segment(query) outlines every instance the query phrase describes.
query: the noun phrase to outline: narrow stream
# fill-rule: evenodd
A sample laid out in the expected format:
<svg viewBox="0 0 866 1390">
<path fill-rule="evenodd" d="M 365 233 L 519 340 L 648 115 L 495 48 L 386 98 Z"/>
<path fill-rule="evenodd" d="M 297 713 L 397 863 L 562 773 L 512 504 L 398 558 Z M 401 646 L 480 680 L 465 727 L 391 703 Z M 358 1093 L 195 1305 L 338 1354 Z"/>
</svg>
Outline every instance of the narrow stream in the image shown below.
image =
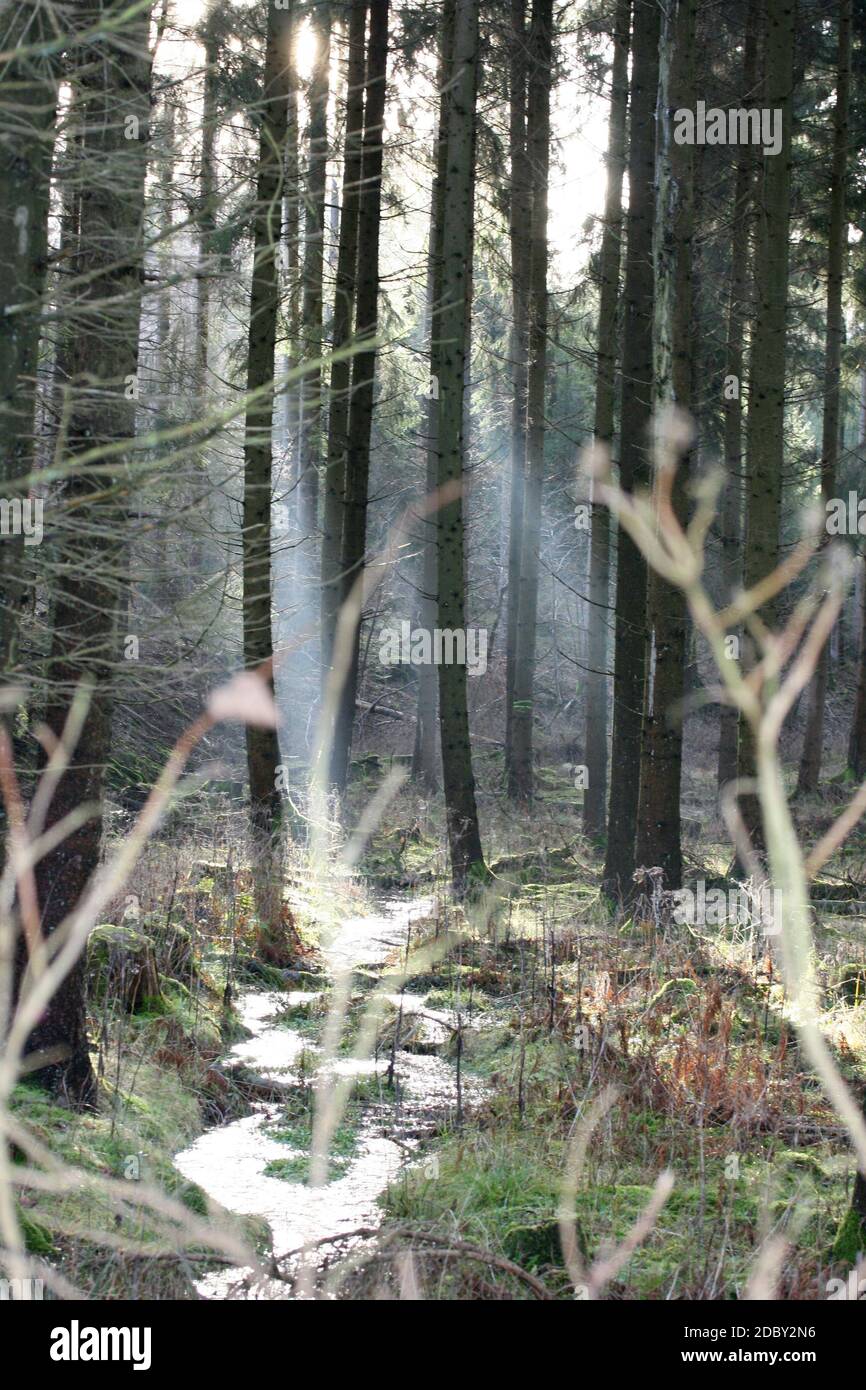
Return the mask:
<svg viewBox="0 0 866 1390">
<path fill-rule="evenodd" d="M 412 1150 L 457 1103 L 456 1067 L 434 1053 L 449 1037 L 450 1011 L 424 1010 L 425 1052 L 397 1050 L 395 1060 L 396 1095 L 383 1092 L 383 1102 L 365 1108 L 351 1157 L 323 1188 L 311 1189 L 304 1180 L 291 1181 L 264 1172 L 270 1161 L 302 1156 L 272 1134 L 284 1107 L 278 1102 L 263 1102 L 243 1118 L 208 1131 L 175 1158 L 177 1169 L 223 1206 L 236 1213 L 264 1217 L 271 1226 L 275 1257 L 327 1236 L 379 1224 L 382 1214 L 376 1201 L 404 1164 L 418 1161 Z M 267 1080 L 299 1087 L 310 1078 L 310 1056 L 319 1049 L 302 1030 L 277 1021 L 287 1008 L 316 1004 L 322 996 L 303 992 L 249 992 L 239 998 L 240 1019 L 253 1036 L 233 1047 L 224 1065 L 240 1065 Z M 397 948 L 405 945 L 411 922 L 430 913 L 430 899 L 380 901 L 378 913 L 347 919 L 329 947 L 325 957 L 329 974 L 341 967 L 377 967 Z M 226 1298 L 246 1273 L 238 1268 L 209 1273 L 196 1285 L 206 1298 Z M 337 1059 L 332 1065 L 341 1072 L 366 1076 L 388 1072 L 390 1055 L 377 1060 Z M 407 992 L 402 995 L 404 1017 L 420 1010 L 425 997 Z M 284 1286 L 270 1284 L 263 1297 L 287 1296 Z"/>
</svg>

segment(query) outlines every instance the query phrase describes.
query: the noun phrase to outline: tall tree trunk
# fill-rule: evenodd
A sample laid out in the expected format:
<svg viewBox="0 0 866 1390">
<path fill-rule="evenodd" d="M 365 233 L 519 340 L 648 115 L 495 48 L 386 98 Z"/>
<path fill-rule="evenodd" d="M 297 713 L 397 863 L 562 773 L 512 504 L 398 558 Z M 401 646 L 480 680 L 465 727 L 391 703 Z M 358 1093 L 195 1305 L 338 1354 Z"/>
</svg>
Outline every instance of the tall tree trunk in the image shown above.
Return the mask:
<svg viewBox="0 0 866 1390">
<path fill-rule="evenodd" d="M 181 367 L 172 331 L 177 321 L 172 316 L 173 300 L 172 278 L 174 249 L 172 244 L 173 230 L 176 122 L 176 109 L 170 99 L 164 99 L 155 112 L 153 153 L 155 191 L 154 198 L 159 244 L 154 257 L 155 263 L 154 272 L 162 285 L 158 298 L 156 342 L 157 368 L 160 378 L 161 409 L 157 418 L 160 426 L 164 426 L 171 417 L 167 402 L 169 381 L 179 378 Z"/>
<path fill-rule="evenodd" d="M 361 190 L 367 0 L 351 0 L 348 28 L 347 86 L 341 209 L 332 330 L 333 350 L 345 349 L 351 341 L 354 317 L 358 251 L 358 216 Z M 321 628 L 323 678 L 330 668 L 340 595 L 340 569 L 350 405 L 351 359 L 347 357 L 332 364 L 330 378 L 328 459 L 325 477 L 321 558 L 322 600 Z"/>
<path fill-rule="evenodd" d="M 659 7 L 652 3 L 638 5 L 634 12 L 630 96 L 629 199 L 625 272 L 621 413 L 620 484 L 627 493 L 648 481 L 648 432 L 652 413 L 654 280 L 652 254 L 654 213 L 655 110 L 658 78 Z M 614 713 L 607 843 L 603 879 L 605 892 L 619 898 L 628 891 L 635 865 L 634 856 L 639 787 L 641 717 L 646 666 L 646 609 L 647 575 L 645 560 L 624 530 L 618 527 L 614 680 Z"/>
<path fill-rule="evenodd" d="M 854 710 L 848 743 L 847 760 L 848 767 L 856 778 L 862 781 L 866 776 L 866 572 L 862 577 L 864 595 L 860 610 L 861 628 L 859 639 L 858 674 Z M 866 571 L 866 556 L 862 556 L 860 562 L 862 569 Z"/>
<path fill-rule="evenodd" d="M 285 270 L 288 292 L 287 327 L 288 340 L 284 363 L 284 375 L 299 365 L 302 313 L 301 258 L 301 224 L 302 208 L 300 163 L 299 86 L 296 51 L 299 17 L 296 9 L 293 14 L 291 79 L 288 106 L 286 150 L 286 192 L 284 200 L 284 229 Z M 301 415 L 301 385 L 295 382 L 285 393 L 284 428 L 281 444 L 287 455 L 289 477 L 296 466 Z M 296 499 L 293 495 L 292 510 L 296 509 Z"/>
<path fill-rule="evenodd" d="M 373 345 L 378 326 L 379 254 L 388 39 L 389 0 L 370 0 L 370 23 L 366 70 L 361 190 L 358 233 L 358 277 L 355 334 L 360 349 L 352 357 L 352 378 L 345 479 L 345 498 L 340 565 L 343 602 L 363 570 L 366 550 L 371 438 L 377 353 Z M 359 679 L 360 621 L 352 635 L 352 652 L 347 676 L 339 695 L 331 763 L 331 784 L 341 793 L 346 787 Z"/>
<path fill-rule="evenodd" d="M 553 0 L 533 0 L 530 42 L 530 72 L 527 117 L 527 150 L 532 182 L 532 208 L 530 226 L 530 280 L 528 309 L 527 462 L 520 566 L 517 638 L 514 678 L 511 763 L 509 769 L 509 796 L 522 802 L 531 802 L 533 787 L 533 742 L 535 665 L 544 460 L 548 314 L 547 275 L 548 247 L 547 235 L 553 23 Z"/>
<path fill-rule="evenodd" d="M 762 106 L 782 110 L 782 147 L 777 155 L 764 157 L 762 185 L 758 199 L 758 229 L 754 271 L 756 307 L 750 359 L 750 386 L 746 436 L 747 482 L 744 581 L 748 588 L 772 572 L 778 562 L 784 442 L 787 299 L 788 291 L 794 25 L 794 6 L 790 0 L 766 0 L 764 24 L 765 70 Z M 738 779 L 753 779 L 755 774 L 755 750 L 749 726 L 741 716 L 738 726 Z M 759 852 L 764 842 L 758 796 L 750 794 L 739 799 L 746 832 Z M 776 612 L 773 602 L 760 613 L 763 621 L 772 627 Z"/>
<path fill-rule="evenodd" d="M 81 117 L 80 163 L 75 172 L 81 188 L 79 239 L 66 305 L 74 326 L 68 346 L 72 395 L 64 451 L 68 459 L 133 438 L 143 266 L 142 249 L 151 70 L 146 14 L 126 19 L 116 46 L 110 39 L 100 57 L 85 52 L 77 79 Z M 125 529 L 119 503 L 100 475 L 70 473 L 53 503 L 63 544 L 62 563 L 58 566 L 46 723 L 56 737 L 61 737 L 76 689 L 83 679 L 92 687 L 89 709 L 67 769 L 56 788 L 45 823 L 49 828 L 85 804 L 96 806 L 95 814 L 40 860 L 36 872 L 43 935 L 49 938 L 76 905 L 98 864 L 102 825 L 101 807 L 111 724 L 111 676 L 117 661 L 118 620 L 126 609 Z M 28 1052 L 53 1054 L 36 1076 L 75 1106 L 86 1107 L 95 1103 L 96 1084 L 87 1046 L 84 965 L 81 958 L 62 983 L 28 1042 Z M 80 10 L 83 29 L 124 12 L 123 0 L 104 4 L 97 0 Z M 17 960 L 21 989 L 28 986 L 22 945 Z"/>
<path fill-rule="evenodd" d="M 607 159 L 607 182 L 599 267 L 600 288 L 594 418 L 594 440 L 601 446 L 611 448 L 614 428 L 616 349 L 622 226 L 622 192 L 625 163 L 631 0 L 618 0 L 615 21 Z M 609 682 L 607 678 L 610 570 L 610 515 L 607 507 L 592 500 L 589 573 L 589 631 L 586 692 L 585 761 L 587 772 L 583 806 L 583 831 L 589 838 L 600 839 L 604 833 L 607 792 L 607 763 Z"/>
<path fill-rule="evenodd" d="M 742 583 L 743 401 L 744 339 L 748 318 L 749 225 L 753 210 L 754 149 L 745 143 L 738 150 L 731 232 L 731 266 L 725 359 L 724 414 L 724 450 L 726 477 L 721 517 L 722 576 L 725 602 L 729 602 Z M 719 791 L 737 776 L 737 710 L 732 704 L 722 704 L 720 712 L 720 723 L 717 778 Z M 757 35 L 759 0 L 750 0 L 746 21 L 741 98 L 744 107 L 749 104 L 756 85 L 758 52 Z"/>
<path fill-rule="evenodd" d="M 443 257 L 442 300 L 439 309 L 439 409 L 437 435 L 439 488 L 452 490 L 463 483 L 463 403 L 469 298 L 468 278 L 474 226 L 474 165 L 478 52 L 478 10 L 474 0 L 456 0 L 454 54 L 449 93 L 447 164 L 442 233 Z M 477 810 L 469 731 L 466 666 L 444 661 L 438 666 L 443 776 L 452 877 L 459 893 L 484 869 Z M 447 500 L 439 509 L 438 544 L 439 553 L 438 624 L 441 629 L 465 633 L 465 562 L 462 494 Z"/>
<path fill-rule="evenodd" d="M 323 346 L 323 291 L 329 80 L 331 7 L 327 0 L 318 0 L 311 10 L 310 21 L 316 40 L 315 63 L 308 90 L 307 165 L 305 198 L 302 309 L 302 355 L 308 365 L 301 384 L 301 410 L 298 467 L 298 541 L 296 549 L 296 576 L 299 586 L 299 627 L 308 637 L 301 654 L 307 656 L 317 670 L 316 644 L 312 637 L 318 605 L 315 598 L 319 575 L 316 540 L 319 523 L 319 479 L 323 448 L 322 374 L 320 362 Z"/>
<path fill-rule="evenodd" d="M 527 436 L 528 305 L 530 273 L 530 240 L 527 235 L 532 209 L 531 175 L 526 140 L 527 77 L 528 73 L 526 20 L 527 0 L 511 0 L 509 141 L 510 147 L 510 188 L 509 219 L 512 319 L 509 355 L 511 364 L 511 428 L 508 549 L 506 602 L 506 676 L 505 755 L 507 782 L 514 781 L 513 760 L 514 694 L 520 588 L 520 568 L 522 549 Z"/>
<path fill-rule="evenodd" d="M 269 6 L 253 233 L 253 267 L 248 336 L 247 392 L 257 396 L 248 404 L 245 419 L 243 514 L 243 636 L 245 668 L 252 670 L 273 661 L 271 550 L 272 482 L 272 432 L 274 412 L 275 347 L 280 294 L 279 257 L 290 68 L 291 12 Z M 274 728 L 245 726 L 257 915 L 272 935 L 280 933 L 282 798 L 278 784 L 279 744 Z"/>
<path fill-rule="evenodd" d="M 20 501 L 28 497 L 26 480 L 33 469 L 36 380 L 42 303 L 46 284 L 49 198 L 58 88 L 57 58 L 30 56 L 19 61 L 10 56 L 0 67 L 0 81 L 6 94 L 0 124 L 0 426 L 0 488 L 5 499 Z M 21 531 L 4 536 L 0 542 L 0 672 L 8 672 L 16 662 L 18 617 L 28 589 L 23 574 L 26 552 Z M 35 45 L 55 37 L 50 9 L 19 4 L 7 9 L 0 33 L 0 46 L 9 54 L 20 45 Z"/>
<path fill-rule="evenodd" d="M 302 384 L 296 379 L 288 385 L 287 378 L 299 364 L 301 352 L 301 276 L 300 272 L 301 206 L 299 143 L 299 81 L 297 67 L 297 38 L 301 17 L 297 4 L 292 10 L 289 86 L 284 166 L 285 176 L 283 203 L 282 260 L 285 335 L 281 349 L 278 342 L 279 364 L 274 436 L 276 448 L 274 527 L 279 546 L 273 560 L 275 641 L 280 649 L 289 633 L 295 598 L 294 576 L 297 569 L 295 543 L 300 532 L 298 513 L 298 445 L 300 425 Z M 294 663 L 277 673 L 278 702 L 286 708 L 296 707 L 302 699 Z M 282 735 L 291 750 L 293 731 L 284 728 Z"/>
<path fill-rule="evenodd" d="M 445 0 L 440 37 L 438 88 L 440 94 L 435 155 L 435 171 L 431 199 L 428 259 L 427 312 L 429 328 L 430 376 L 427 404 L 426 471 L 426 496 L 433 497 L 438 487 L 438 425 L 439 357 L 441 342 L 440 314 L 442 299 L 443 250 L 442 240 L 447 151 L 448 86 L 453 60 L 455 0 Z M 438 678 L 434 664 L 426 663 L 418 667 L 418 702 L 412 776 L 429 794 L 438 791 L 440 755 L 437 721 L 438 707 Z M 438 578 L 437 515 L 428 513 L 418 519 L 423 541 L 420 618 L 422 628 L 430 634 L 436 625 Z"/>
<path fill-rule="evenodd" d="M 74 265 L 78 249 L 82 191 L 77 182 L 77 174 L 81 158 L 80 146 L 82 135 L 77 91 L 74 82 L 70 87 L 69 101 L 59 133 L 61 138 L 55 148 L 52 176 L 60 196 L 57 263 L 59 269 L 52 274 L 48 293 L 58 320 L 54 330 L 51 392 L 53 413 L 58 428 L 65 428 L 66 391 L 70 381 L 72 369 L 70 351 L 74 336 L 74 325 L 59 312 L 64 302 L 68 268 Z"/>
<path fill-rule="evenodd" d="M 835 495 L 840 436 L 840 376 L 844 328 L 843 305 L 843 287 L 847 241 L 846 191 L 849 133 L 849 99 L 851 64 L 852 0 L 840 0 L 838 28 L 838 51 L 828 241 L 827 302 L 821 465 L 821 493 L 824 506 Z M 798 774 L 797 794 L 812 793 L 818 789 L 822 759 L 829 656 L 828 643 L 824 644 L 811 685 L 810 701 Z"/>
<path fill-rule="evenodd" d="M 674 111 L 694 106 L 694 55 L 696 0 L 671 0 L 666 9 L 660 48 L 657 148 L 657 193 L 654 244 L 655 280 L 655 344 L 654 371 L 657 408 L 672 403 L 687 411 L 691 406 L 693 317 L 692 244 L 694 214 L 694 149 L 673 141 Z M 648 577 L 648 627 L 652 636 L 653 666 L 644 710 L 642 766 L 635 856 L 638 864 L 663 868 L 667 887 L 680 888 L 682 872 L 680 829 L 684 675 L 686 647 L 686 608 L 684 595 L 653 571 Z M 681 524 L 685 524 L 687 460 L 681 460 L 673 486 L 672 504 Z"/>
<path fill-rule="evenodd" d="M 217 189 L 216 170 L 217 89 L 220 46 L 216 15 L 212 9 L 207 17 L 204 46 L 205 69 L 203 83 L 198 221 L 199 237 L 199 262 L 196 286 L 197 296 L 196 321 L 196 362 L 197 388 L 204 412 L 209 384 L 208 366 L 210 337 L 210 289 L 212 273 L 213 243 L 216 227 Z"/>
<path fill-rule="evenodd" d="M 855 593 L 859 595 L 859 608 L 855 601 L 857 631 L 858 669 L 855 702 L 847 749 L 847 766 L 858 780 L 866 779 L 866 554 L 860 558 L 859 584 L 855 586 Z M 860 459 L 866 459 L 866 369 L 860 373 L 859 450 Z"/>
</svg>

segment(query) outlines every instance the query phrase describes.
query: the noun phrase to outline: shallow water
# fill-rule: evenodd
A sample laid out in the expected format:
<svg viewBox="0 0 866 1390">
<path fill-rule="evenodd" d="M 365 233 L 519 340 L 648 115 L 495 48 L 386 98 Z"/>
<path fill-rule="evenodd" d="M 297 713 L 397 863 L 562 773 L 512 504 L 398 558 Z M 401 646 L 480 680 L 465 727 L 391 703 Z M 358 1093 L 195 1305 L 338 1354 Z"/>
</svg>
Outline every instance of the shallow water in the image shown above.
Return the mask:
<svg viewBox="0 0 866 1390">
<path fill-rule="evenodd" d="M 382 1215 L 376 1201 L 401 1168 L 412 1160 L 419 1136 L 432 1127 L 440 1115 L 455 1109 L 457 1096 L 455 1068 L 439 1056 L 397 1050 L 395 1061 L 397 1096 L 365 1110 L 354 1154 L 344 1171 L 335 1172 L 326 1185 L 313 1189 L 303 1182 L 270 1176 L 263 1171 L 270 1160 L 294 1157 L 297 1151 L 271 1136 L 267 1127 L 282 1114 L 279 1103 L 260 1104 L 253 1114 L 207 1132 L 174 1159 L 178 1170 L 224 1207 L 239 1214 L 263 1216 L 272 1228 L 276 1258 L 321 1238 L 379 1224 Z M 238 1001 L 241 1020 L 253 1036 L 232 1048 L 226 1064 L 242 1063 L 258 1075 L 283 1082 L 302 1081 L 298 1065 L 302 1058 L 308 1082 L 311 1056 L 319 1049 L 299 1030 L 276 1021 L 287 1007 L 318 1004 L 322 995 L 299 992 L 249 992 Z M 406 941 L 407 925 L 430 911 L 428 899 L 384 903 L 379 913 L 347 919 L 325 952 L 331 974 L 355 965 L 376 965 Z M 229 1268 L 206 1276 L 197 1286 L 204 1297 L 288 1297 L 286 1286 L 272 1281 L 259 1293 L 233 1290 L 246 1272 Z M 334 1072 L 367 1076 L 388 1071 L 389 1057 L 363 1060 L 341 1057 L 332 1064 Z M 425 1036 L 433 1046 L 448 1040 L 450 1015 L 445 1011 L 425 1011 Z M 419 1012 L 424 996 L 405 993 L 402 997 L 404 1016 Z"/>
</svg>

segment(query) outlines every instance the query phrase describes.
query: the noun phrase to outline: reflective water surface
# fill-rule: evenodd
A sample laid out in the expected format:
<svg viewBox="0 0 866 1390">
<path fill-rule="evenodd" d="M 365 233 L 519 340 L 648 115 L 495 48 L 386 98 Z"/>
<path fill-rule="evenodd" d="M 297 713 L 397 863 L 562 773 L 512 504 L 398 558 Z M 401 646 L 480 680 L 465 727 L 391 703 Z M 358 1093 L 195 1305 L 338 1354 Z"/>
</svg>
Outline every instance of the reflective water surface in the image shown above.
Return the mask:
<svg viewBox="0 0 866 1390">
<path fill-rule="evenodd" d="M 272 1228 L 276 1257 L 328 1236 L 378 1224 L 381 1216 L 376 1200 L 404 1164 L 412 1162 L 419 1135 L 456 1103 L 456 1076 L 453 1064 L 438 1055 L 398 1049 L 395 1055 L 396 1096 L 365 1111 L 353 1153 L 344 1171 L 335 1171 L 326 1185 L 313 1189 L 307 1183 L 270 1176 L 263 1170 L 271 1160 L 293 1157 L 296 1152 L 268 1132 L 282 1111 L 279 1103 L 261 1103 L 251 1115 L 208 1131 L 174 1159 L 179 1170 L 225 1208 L 240 1214 L 264 1217 Z M 255 1075 L 286 1084 L 308 1082 L 318 1048 L 302 1030 L 277 1021 L 287 1008 L 318 1007 L 323 1001 L 321 993 L 254 991 L 241 996 L 238 1006 L 242 1021 L 253 1036 L 232 1048 L 225 1064 L 241 1063 Z M 346 920 L 327 949 L 326 957 L 331 973 L 357 965 L 377 965 L 406 941 L 408 924 L 431 911 L 428 899 L 410 902 L 385 902 L 378 913 Z M 287 1297 L 287 1287 L 272 1282 L 257 1294 L 235 1289 L 245 1271 L 230 1269 L 207 1275 L 198 1284 L 205 1298 L 240 1296 Z M 423 1010 L 424 1047 L 436 1048 L 449 1040 L 450 1011 Z M 387 1055 L 376 1060 L 342 1057 L 331 1063 L 336 1072 L 363 1075 L 387 1072 L 391 1058 Z M 422 1010 L 425 997 L 407 992 L 402 995 L 403 1014 L 407 1017 Z M 388 996 L 398 1006 L 401 996 Z"/>
</svg>

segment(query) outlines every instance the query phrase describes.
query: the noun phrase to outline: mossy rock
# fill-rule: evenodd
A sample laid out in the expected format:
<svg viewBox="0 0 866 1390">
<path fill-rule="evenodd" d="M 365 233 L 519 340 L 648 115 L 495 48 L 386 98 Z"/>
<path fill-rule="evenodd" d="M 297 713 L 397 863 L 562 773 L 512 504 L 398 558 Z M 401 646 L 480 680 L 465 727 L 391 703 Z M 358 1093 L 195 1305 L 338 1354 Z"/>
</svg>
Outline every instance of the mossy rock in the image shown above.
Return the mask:
<svg viewBox="0 0 866 1390">
<path fill-rule="evenodd" d="M 133 927 L 104 924 L 93 929 L 88 940 L 87 963 L 90 994 L 97 998 L 108 997 L 119 1004 L 126 1012 L 133 1013 L 160 1006 L 162 998 L 155 946 L 151 937 Z"/>
<path fill-rule="evenodd" d="M 181 983 L 161 975 L 162 995 L 159 1002 L 150 1001 L 148 1012 L 156 1025 L 154 1037 L 159 1043 L 153 1056 L 161 1063 L 181 1067 L 194 1062 L 198 1058 L 213 1058 L 219 1055 L 224 1045 L 222 1025 L 225 1016 L 205 994 L 192 995 Z"/>
</svg>

